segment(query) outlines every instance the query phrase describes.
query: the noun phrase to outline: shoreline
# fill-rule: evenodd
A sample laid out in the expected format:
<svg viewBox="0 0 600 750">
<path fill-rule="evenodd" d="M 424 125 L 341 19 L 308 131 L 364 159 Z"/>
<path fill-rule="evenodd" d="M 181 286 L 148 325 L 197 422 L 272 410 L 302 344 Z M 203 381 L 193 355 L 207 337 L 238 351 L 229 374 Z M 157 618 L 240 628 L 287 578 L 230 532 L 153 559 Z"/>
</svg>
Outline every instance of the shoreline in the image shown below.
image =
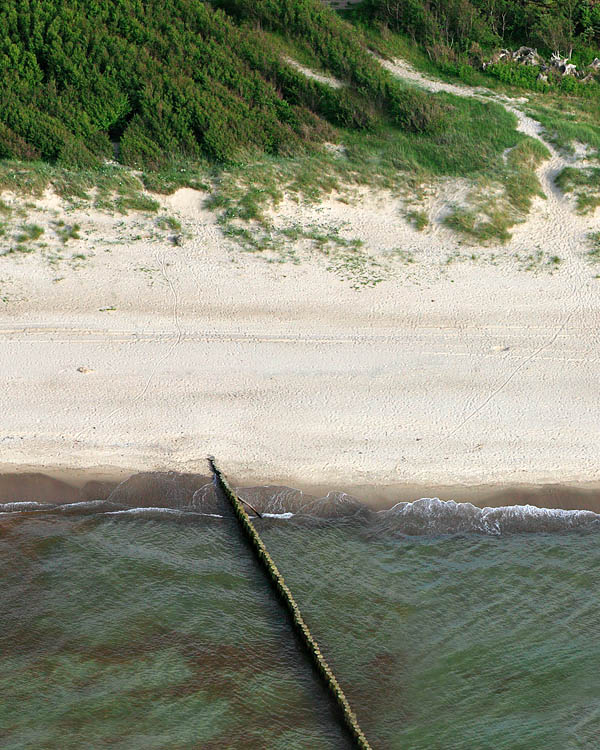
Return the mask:
<svg viewBox="0 0 600 750">
<path fill-rule="evenodd" d="M 219 466 L 236 489 L 261 488 L 290 488 L 314 497 L 324 497 L 330 493 L 347 494 L 374 510 L 387 509 L 398 503 L 413 502 L 423 498 L 432 498 L 459 503 L 469 503 L 480 508 L 530 505 L 541 508 L 572 510 L 587 510 L 600 513 L 600 482 L 588 481 L 564 483 L 516 484 L 505 483 L 472 485 L 430 485 L 401 483 L 392 485 L 336 484 L 317 484 L 266 477 L 264 481 L 248 481 L 236 475 L 228 475 L 225 467 Z M 140 484 L 140 496 L 143 501 L 144 493 L 152 493 L 152 474 L 162 478 L 167 475 L 174 484 L 188 484 L 190 478 L 197 479 L 197 488 L 211 481 L 207 461 L 202 472 L 184 472 L 163 469 L 142 471 L 126 470 L 114 467 L 87 468 L 43 467 L 31 465 L 15 466 L 0 465 L 0 503 L 22 501 L 73 502 L 78 500 L 105 500 L 112 489 L 125 480 L 136 479 Z"/>
</svg>

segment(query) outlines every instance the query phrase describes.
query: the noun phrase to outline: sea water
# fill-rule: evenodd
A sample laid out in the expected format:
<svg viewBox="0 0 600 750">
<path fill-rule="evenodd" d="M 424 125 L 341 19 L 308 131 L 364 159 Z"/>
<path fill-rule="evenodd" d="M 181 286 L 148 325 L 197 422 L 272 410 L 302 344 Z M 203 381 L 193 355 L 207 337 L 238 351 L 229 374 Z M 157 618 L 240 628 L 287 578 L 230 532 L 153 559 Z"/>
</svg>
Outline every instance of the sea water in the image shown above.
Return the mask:
<svg viewBox="0 0 600 750">
<path fill-rule="evenodd" d="M 109 748 L 127 750 L 203 748 L 331 749 L 352 747 L 336 712 L 294 635 L 290 622 L 238 530 L 235 521 L 210 484 L 172 477 L 156 491 L 144 493 L 136 483 L 124 483 L 101 500 L 50 504 L 29 497 L 0 506 L 0 746 L 3 750 Z M 341 492 L 319 499 L 285 488 L 259 488 L 239 493 L 268 516 L 253 521 L 296 598 L 320 648 L 334 670 L 373 748 L 407 750 L 570 750 L 600 747 L 600 646 L 597 635 L 599 618 L 600 516 L 590 512 L 560 512 L 520 506 L 482 510 L 471 505 L 424 499 L 375 513 Z"/>
</svg>

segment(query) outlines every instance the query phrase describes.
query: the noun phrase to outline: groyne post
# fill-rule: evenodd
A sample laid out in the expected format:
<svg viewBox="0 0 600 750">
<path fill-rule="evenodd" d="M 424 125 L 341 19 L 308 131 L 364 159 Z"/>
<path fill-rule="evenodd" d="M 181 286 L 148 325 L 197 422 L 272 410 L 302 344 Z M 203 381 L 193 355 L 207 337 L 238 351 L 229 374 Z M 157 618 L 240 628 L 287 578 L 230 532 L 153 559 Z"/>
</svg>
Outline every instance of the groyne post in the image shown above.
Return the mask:
<svg viewBox="0 0 600 750">
<path fill-rule="evenodd" d="M 217 466 L 213 456 L 208 459 L 216 484 L 228 500 L 239 523 L 256 557 L 289 613 L 295 629 L 312 660 L 326 688 L 341 711 L 344 722 L 359 750 L 371 750 L 371 747 L 360 727 L 357 719 L 337 679 L 322 654 L 305 621 L 293 596 L 250 519 L 241 501 L 234 492 Z"/>
</svg>

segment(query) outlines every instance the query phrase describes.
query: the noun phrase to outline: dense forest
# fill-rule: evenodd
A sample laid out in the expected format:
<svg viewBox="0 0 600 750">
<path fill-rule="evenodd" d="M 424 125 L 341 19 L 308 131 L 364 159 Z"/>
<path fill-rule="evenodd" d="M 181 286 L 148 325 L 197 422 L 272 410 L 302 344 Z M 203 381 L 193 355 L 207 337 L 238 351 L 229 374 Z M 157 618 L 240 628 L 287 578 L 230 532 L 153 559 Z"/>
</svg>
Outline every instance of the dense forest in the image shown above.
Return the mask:
<svg viewBox="0 0 600 750">
<path fill-rule="evenodd" d="M 174 155 L 223 163 L 243 160 L 251 153 L 294 154 L 312 143 L 331 139 L 335 128 L 372 131 L 381 123 L 415 133 L 430 133 L 442 130 L 448 105 L 392 78 L 368 52 L 359 23 L 401 31 L 428 47 L 467 49 L 476 44 L 487 50 L 510 39 L 533 40 L 549 47 L 592 49 L 600 34 L 600 0 L 367 0 L 354 11 L 355 18 L 345 19 L 320 0 L 66 0 L 5 0 L 0 6 L 0 158 L 35 159 L 87 167 L 117 156 L 122 163 L 149 169 L 158 168 Z M 307 77 L 287 62 L 282 50 L 286 38 L 347 85 L 335 88 Z"/>
</svg>

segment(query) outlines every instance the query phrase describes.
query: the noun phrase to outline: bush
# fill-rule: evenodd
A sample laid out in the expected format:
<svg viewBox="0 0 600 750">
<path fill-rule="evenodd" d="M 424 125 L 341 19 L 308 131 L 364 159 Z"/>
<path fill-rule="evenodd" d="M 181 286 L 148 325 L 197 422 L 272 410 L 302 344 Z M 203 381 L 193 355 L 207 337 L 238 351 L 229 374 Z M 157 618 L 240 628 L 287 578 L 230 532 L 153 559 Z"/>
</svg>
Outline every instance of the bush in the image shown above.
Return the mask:
<svg viewBox="0 0 600 750">
<path fill-rule="evenodd" d="M 39 159 L 40 155 L 38 151 L 21 137 L 16 134 L 8 127 L 0 122 L 0 158 L 31 160 Z"/>
</svg>

